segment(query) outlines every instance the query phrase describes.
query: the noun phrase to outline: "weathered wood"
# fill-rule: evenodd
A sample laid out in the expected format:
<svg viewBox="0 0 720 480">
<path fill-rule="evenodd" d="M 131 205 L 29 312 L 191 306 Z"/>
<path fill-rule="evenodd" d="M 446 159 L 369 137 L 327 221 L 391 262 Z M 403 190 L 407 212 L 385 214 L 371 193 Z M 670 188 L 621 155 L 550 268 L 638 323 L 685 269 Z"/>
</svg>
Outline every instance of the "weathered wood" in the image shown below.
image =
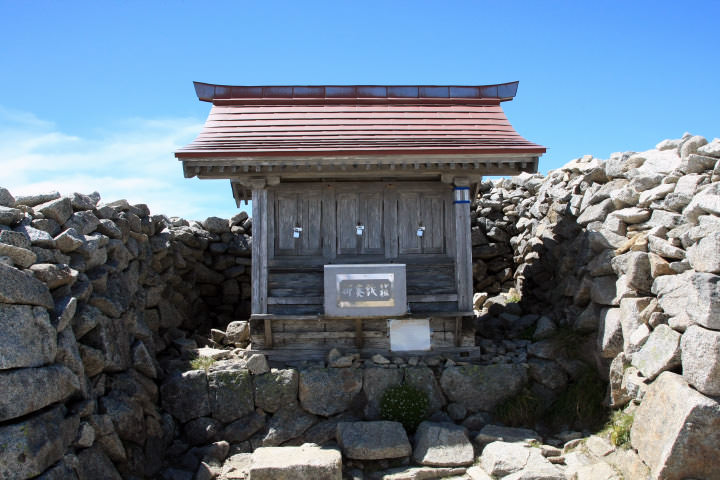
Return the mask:
<svg viewBox="0 0 720 480">
<path fill-rule="evenodd" d="M 322 218 L 323 264 L 332 262 L 337 255 L 337 233 L 336 219 L 332 212 L 336 212 L 336 192 L 335 187 L 329 184 L 324 184 L 322 192 L 323 206 L 326 213 Z"/>
<path fill-rule="evenodd" d="M 461 317 L 456 317 L 455 320 L 455 332 L 454 330 L 455 338 L 455 346 L 460 346 L 461 342 L 461 331 L 462 321 Z"/>
<path fill-rule="evenodd" d="M 252 192 L 253 201 L 252 202 L 253 218 L 257 225 L 253 230 L 252 255 L 252 264 L 251 268 L 252 288 L 251 313 L 256 314 L 267 313 L 267 226 L 268 222 L 267 213 L 267 192 L 260 183 Z"/>
<path fill-rule="evenodd" d="M 433 295 L 407 295 L 408 302 L 422 303 L 437 302 L 457 302 L 457 294 L 435 294 Z"/>
<path fill-rule="evenodd" d="M 470 204 L 459 201 L 455 202 L 455 231 L 456 253 L 456 268 L 455 268 L 458 299 L 458 310 L 472 310 L 472 290 L 473 286 L 472 277 L 472 249 L 470 231 Z M 465 188 L 469 188 L 469 181 L 464 178 L 456 178 L 455 183 L 456 187 Z"/>
<path fill-rule="evenodd" d="M 268 297 L 268 304 L 287 305 L 304 305 L 323 304 L 323 297 Z"/>
<path fill-rule="evenodd" d="M 361 319 L 355 319 L 355 343 L 357 348 L 362 348 L 364 343 L 363 320 Z M 377 332 L 367 331 L 368 336 Z M 381 333 L 380 331 L 376 333 Z"/>
<path fill-rule="evenodd" d="M 264 321 L 264 330 L 265 346 L 268 348 L 272 348 L 273 344 L 272 324 L 272 320 L 267 317 Z"/>
</svg>

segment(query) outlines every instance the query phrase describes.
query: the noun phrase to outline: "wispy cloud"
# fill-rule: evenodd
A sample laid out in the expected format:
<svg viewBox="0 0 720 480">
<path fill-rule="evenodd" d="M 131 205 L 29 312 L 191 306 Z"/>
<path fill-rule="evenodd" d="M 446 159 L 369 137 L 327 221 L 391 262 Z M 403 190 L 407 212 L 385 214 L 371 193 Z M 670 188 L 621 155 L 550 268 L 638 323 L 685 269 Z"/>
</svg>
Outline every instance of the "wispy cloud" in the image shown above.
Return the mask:
<svg viewBox="0 0 720 480">
<path fill-rule="evenodd" d="M 184 179 L 179 162 L 174 157 L 173 152 L 193 139 L 203 124 L 196 119 L 188 118 L 125 119 L 100 128 L 91 134 L 78 136 L 64 133 L 51 121 L 41 119 L 29 112 L 13 111 L 0 106 L 0 184 L 16 195 L 45 192 L 55 190 L 65 194 L 76 192 L 89 193 L 97 190 L 106 202 L 126 198 L 132 203 L 147 203 L 153 212 L 193 219 L 201 219 L 213 215 L 228 217 L 237 212 L 227 181 L 203 181 Z"/>
</svg>

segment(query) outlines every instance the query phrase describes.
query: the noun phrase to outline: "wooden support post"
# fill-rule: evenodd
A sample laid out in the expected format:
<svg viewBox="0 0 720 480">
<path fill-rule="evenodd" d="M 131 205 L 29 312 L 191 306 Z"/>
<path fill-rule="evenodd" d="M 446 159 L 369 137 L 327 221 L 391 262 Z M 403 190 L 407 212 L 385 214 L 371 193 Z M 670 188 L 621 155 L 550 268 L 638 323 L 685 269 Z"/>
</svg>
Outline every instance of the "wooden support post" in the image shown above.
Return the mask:
<svg viewBox="0 0 720 480">
<path fill-rule="evenodd" d="M 265 179 L 252 181 L 252 218 L 253 222 L 252 251 L 252 295 L 251 314 L 263 314 L 267 313 L 267 280 L 268 276 L 267 259 L 267 253 L 268 241 L 267 237 L 268 229 L 268 218 L 267 214 L 268 208 L 268 195 L 265 186 Z M 268 329 L 266 325 L 266 336 Z"/>
<path fill-rule="evenodd" d="M 455 317 L 454 333 L 455 337 L 455 346 L 458 347 L 461 345 L 462 323 L 462 317 Z"/>
<path fill-rule="evenodd" d="M 355 319 L 355 344 L 358 349 L 362 348 L 364 343 L 363 336 L 363 319 Z"/>
<path fill-rule="evenodd" d="M 470 187 L 468 178 L 456 177 L 454 181 L 455 233 L 455 262 L 456 282 L 458 290 L 458 311 L 472 311 L 473 280 L 472 275 L 472 254 L 470 212 Z"/>
<path fill-rule="evenodd" d="M 272 327 L 272 319 L 266 318 L 264 320 L 264 330 L 265 344 L 265 348 L 272 348 L 273 344 Z"/>
</svg>

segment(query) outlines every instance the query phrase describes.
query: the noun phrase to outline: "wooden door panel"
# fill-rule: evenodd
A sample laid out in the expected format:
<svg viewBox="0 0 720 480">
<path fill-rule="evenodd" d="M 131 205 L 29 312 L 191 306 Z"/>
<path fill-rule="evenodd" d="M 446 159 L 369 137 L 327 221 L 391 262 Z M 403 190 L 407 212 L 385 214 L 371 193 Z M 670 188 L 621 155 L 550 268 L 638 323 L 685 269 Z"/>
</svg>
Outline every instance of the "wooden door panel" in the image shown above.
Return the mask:
<svg viewBox="0 0 720 480">
<path fill-rule="evenodd" d="M 362 199 L 361 203 L 362 209 L 360 220 L 365 227 L 363 234 L 363 251 L 360 253 L 369 254 L 384 254 L 383 224 L 384 218 L 384 195 L 380 192 L 376 192 L 360 196 Z"/>
<path fill-rule="evenodd" d="M 420 242 L 416 234 L 417 229 L 420 224 L 420 194 L 416 192 L 399 192 L 398 197 L 398 222 L 399 226 L 398 233 L 399 255 L 421 253 Z"/>
<path fill-rule="evenodd" d="M 343 192 L 337 194 L 336 201 L 337 243 L 337 252 L 339 255 L 346 254 L 357 254 L 357 242 L 356 227 L 358 223 L 358 219 L 359 197 L 357 193 L 349 193 Z"/>
<path fill-rule="evenodd" d="M 284 193 L 278 192 L 276 195 L 275 215 L 276 229 L 275 227 L 276 237 L 275 242 L 276 248 L 275 255 L 295 255 L 296 246 L 296 242 L 293 236 L 293 229 L 299 225 L 300 219 L 298 208 L 298 203 L 297 194 L 291 193 Z"/>
<path fill-rule="evenodd" d="M 444 202 L 442 196 L 438 195 L 425 195 L 422 200 L 422 210 L 423 224 L 426 228 L 421 242 L 423 253 L 443 253 L 445 240 L 444 217 Z"/>
<path fill-rule="evenodd" d="M 298 202 L 302 207 L 301 227 L 303 228 L 299 244 L 299 255 L 322 255 L 322 216 L 323 212 L 322 205 L 322 196 L 320 192 L 310 192 L 306 194 L 299 194 Z"/>
</svg>

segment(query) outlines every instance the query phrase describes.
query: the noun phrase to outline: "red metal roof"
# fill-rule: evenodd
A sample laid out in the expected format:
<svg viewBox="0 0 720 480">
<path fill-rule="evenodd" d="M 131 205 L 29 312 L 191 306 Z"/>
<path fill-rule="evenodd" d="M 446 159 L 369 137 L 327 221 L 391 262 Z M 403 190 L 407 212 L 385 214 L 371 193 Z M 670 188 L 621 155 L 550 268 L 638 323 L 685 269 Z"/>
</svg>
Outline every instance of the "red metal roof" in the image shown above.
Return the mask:
<svg viewBox="0 0 720 480">
<path fill-rule="evenodd" d="M 281 86 L 268 87 L 226 86 L 195 83 L 196 91 L 200 100 L 213 102 L 213 106 L 202 131 L 192 143 L 175 153 L 179 159 L 226 157 L 337 155 L 448 154 L 539 155 L 547 151 L 544 147 L 525 140 L 512 128 L 499 103 L 512 99 L 516 93 L 517 81 L 507 84 L 480 86 Z"/>
</svg>

